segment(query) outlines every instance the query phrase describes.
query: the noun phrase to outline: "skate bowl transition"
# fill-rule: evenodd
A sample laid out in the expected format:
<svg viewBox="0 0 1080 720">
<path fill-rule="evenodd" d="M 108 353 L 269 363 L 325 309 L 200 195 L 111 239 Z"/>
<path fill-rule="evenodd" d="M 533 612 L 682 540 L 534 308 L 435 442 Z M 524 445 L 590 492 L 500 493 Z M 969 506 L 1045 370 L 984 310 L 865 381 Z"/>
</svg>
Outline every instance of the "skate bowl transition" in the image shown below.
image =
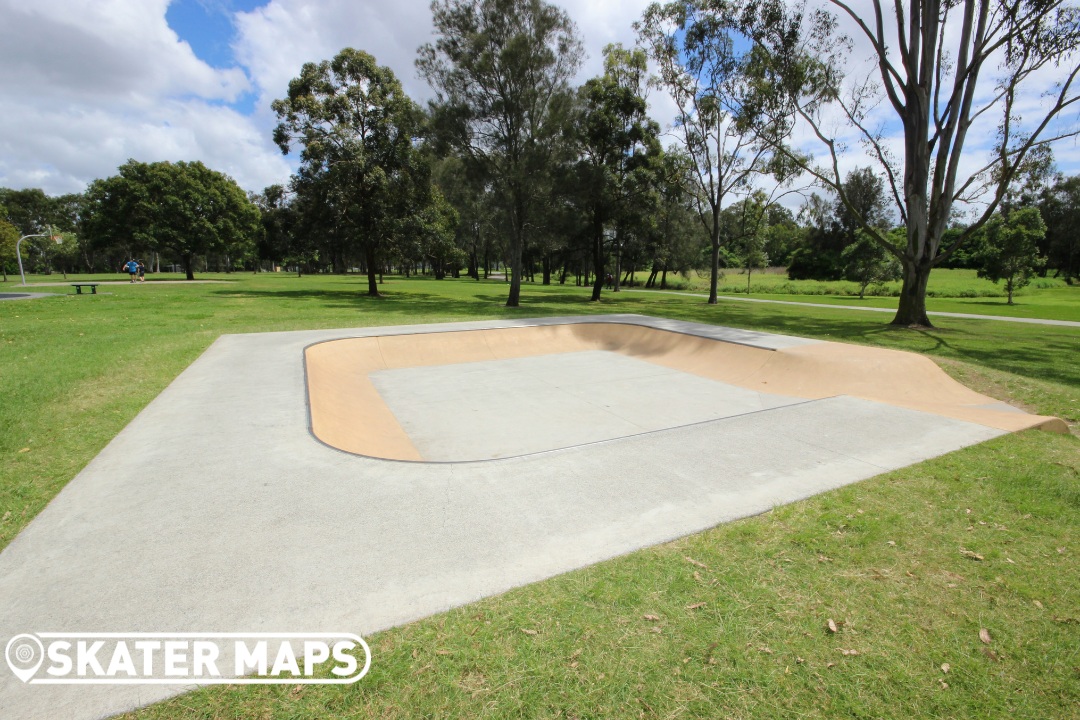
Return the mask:
<svg viewBox="0 0 1080 720">
<path fill-rule="evenodd" d="M 1067 433 L 1067 424 L 1056 418 L 1032 415 L 973 391 L 952 379 L 929 359 L 913 353 L 839 343 L 768 336 L 788 342 L 747 344 L 630 323 L 578 323 L 336 339 L 311 345 L 305 352 L 311 431 L 320 440 L 333 448 L 368 457 L 415 462 L 463 462 L 511 457 L 620 438 L 840 396 L 854 397 L 973 423 L 1008 432 L 1034 428 Z M 528 432 L 514 432 L 523 423 Z"/>
</svg>

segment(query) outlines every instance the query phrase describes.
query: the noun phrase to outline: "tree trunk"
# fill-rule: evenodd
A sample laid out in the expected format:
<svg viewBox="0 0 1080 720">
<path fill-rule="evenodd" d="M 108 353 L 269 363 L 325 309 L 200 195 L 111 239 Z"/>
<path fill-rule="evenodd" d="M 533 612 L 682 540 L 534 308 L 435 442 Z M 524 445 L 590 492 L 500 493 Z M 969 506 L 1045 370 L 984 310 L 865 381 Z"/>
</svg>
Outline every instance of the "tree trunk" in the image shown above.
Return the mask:
<svg viewBox="0 0 1080 720">
<path fill-rule="evenodd" d="M 1011 306 L 1014 304 L 1013 300 L 1014 286 L 1014 282 L 1012 278 L 1008 278 L 1006 282 L 1007 295 L 1008 297 L 1007 304 Z"/>
<path fill-rule="evenodd" d="M 511 237 L 510 258 L 510 266 L 508 276 L 510 287 L 506 307 L 519 307 L 523 265 L 522 261 L 524 238 L 524 227 L 516 227 Z"/>
<path fill-rule="evenodd" d="M 615 270 L 613 280 L 613 292 L 620 292 L 621 260 L 622 234 L 621 229 L 617 228 L 616 233 L 616 243 Z"/>
<path fill-rule="evenodd" d="M 184 263 L 186 272 L 186 280 L 195 280 L 193 269 L 193 255 L 188 254 L 183 256 Z"/>
<path fill-rule="evenodd" d="M 711 267 L 710 290 L 708 304 L 717 304 L 718 300 L 718 286 L 719 264 L 719 245 L 718 238 L 714 238 L 711 247 Z"/>
<path fill-rule="evenodd" d="M 926 292 L 931 266 L 928 260 L 917 264 L 904 257 L 903 262 L 903 281 L 899 301 L 898 311 L 890 324 L 905 327 L 933 327 L 926 314 Z"/>
<path fill-rule="evenodd" d="M 708 304 L 718 304 L 718 288 L 720 245 L 720 217 L 723 194 L 721 193 L 711 207 L 711 224 L 709 228 L 711 245 L 711 263 L 710 291 Z"/>
<path fill-rule="evenodd" d="M 549 253 L 546 253 L 542 258 L 542 273 L 543 277 L 542 284 L 546 286 L 551 285 L 551 258 Z"/>
<path fill-rule="evenodd" d="M 371 297 L 379 297 L 377 271 L 376 265 L 375 250 L 372 244 L 368 243 L 365 249 L 365 262 L 367 271 L 368 283 L 368 291 L 367 295 Z"/>
<path fill-rule="evenodd" d="M 603 242 L 603 223 L 594 220 L 593 262 L 595 275 L 592 293 L 590 300 L 595 302 L 600 300 L 605 277 L 604 276 L 605 260 Z"/>
<path fill-rule="evenodd" d="M 666 267 L 662 272 L 660 287 L 662 290 L 667 288 L 666 280 L 667 270 Z"/>
</svg>

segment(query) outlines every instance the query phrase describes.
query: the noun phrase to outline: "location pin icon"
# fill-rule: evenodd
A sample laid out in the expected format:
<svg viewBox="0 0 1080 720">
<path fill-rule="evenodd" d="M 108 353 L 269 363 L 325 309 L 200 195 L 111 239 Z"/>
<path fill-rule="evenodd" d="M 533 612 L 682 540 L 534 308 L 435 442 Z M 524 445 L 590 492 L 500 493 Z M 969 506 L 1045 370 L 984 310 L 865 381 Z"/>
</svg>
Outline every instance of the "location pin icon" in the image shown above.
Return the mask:
<svg viewBox="0 0 1080 720">
<path fill-rule="evenodd" d="M 8 665 L 17 678 L 26 683 L 34 675 L 42 663 L 44 655 L 43 645 L 37 637 L 31 634 L 20 634 L 11 638 L 7 644 L 5 654 Z"/>
</svg>

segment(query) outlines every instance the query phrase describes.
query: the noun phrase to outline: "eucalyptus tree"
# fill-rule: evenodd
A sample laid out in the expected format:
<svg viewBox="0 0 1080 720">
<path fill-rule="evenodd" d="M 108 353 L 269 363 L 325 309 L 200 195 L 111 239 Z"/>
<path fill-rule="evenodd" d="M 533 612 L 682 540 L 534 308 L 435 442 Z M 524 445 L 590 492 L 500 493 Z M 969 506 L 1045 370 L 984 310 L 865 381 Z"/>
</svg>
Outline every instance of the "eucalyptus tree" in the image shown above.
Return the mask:
<svg viewBox="0 0 1080 720">
<path fill-rule="evenodd" d="M 523 251 L 538 220 L 550 188 L 550 159 L 559 141 L 571 99 L 570 81 L 580 66 L 583 51 L 575 25 L 563 10 L 543 0 L 436 0 L 431 4 L 437 40 L 421 46 L 416 66 L 435 92 L 432 111 L 436 133 L 490 178 L 510 221 L 510 250 L 511 278 L 507 306 L 519 306 Z"/>
<path fill-rule="evenodd" d="M 605 74 L 589 80 L 579 89 L 578 109 L 570 131 L 580 156 L 576 171 L 576 194 L 588 218 L 593 269 L 596 275 L 590 299 L 599 300 L 605 280 L 608 251 L 606 240 L 609 234 L 613 242 L 620 243 L 625 237 L 628 226 L 648 203 L 657 180 L 661 150 L 658 125 L 649 118 L 644 88 L 647 59 L 642 50 L 628 51 L 617 45 L 609 45 L 605 50 Z"/>
<path fill-rule="evenodd" d="M 370 296 L 379 296 L 377 280 L 380 255 L 392 245 L 402 223 L 420 209 L 408 202 L 416 197 L 414 186 L 429 183 L 428 171 L 415 142 L 421 132 L 422 116 L 419 108 L 406 94 L 391 68 L 378 65 L 373 55 L 346 47 L 331 60 L 304 64 L 299 76 L 290 81 L 287 96 L 271 103 L 280 122 L 274 130 L 274 141 L 285 155 L 301 144 L 301 169 L 293 181 L 294 189 L 306 201 L 300 206 L 315 214 L 307 219 L 338 235 L 344 248 L 355 249 L 364 256 Z"/>
<path fill-rule="evenodd" d="M 655 287 L 659 276 L 659 289 L 667 289 L 667 276 L 669 272 L 687 276 L 700 257 L 702 247 L 701 234 L 698 230 L 700 224 L 692 197 L 696 181 L 690 178 L 692 171 L 689 159 L 685 154 L 670 149 L 663 157 L 657 187 L 658 203 L 655 215 L 655 222 L 651 228 L 649 246 L 653 268 L 645 287 Z"/>
<path fill-rule="evenodd" d="M 676 108 L 674 128 L 692 166 L 699 217 L 711 245 L 709 304 L 716 304 L 721 248 L 732 240 L 724 235 L 721 213 L 726 205 L 750 194 L 770 173 L 782 181 L 789 176 L 781 152 L 751 131 L 761 120 L 752 116 L 758 107 L 746 101 L 755 91 L 746 70 L 754 52 L 748 43 L 738 41 L 727 3 L 710 0 L 675 0 L 666 4 L 652 3 L 634 28 L 660 70 L 655 82 L 668 93 Z M 775 113 L 766 127 L 771 139 L 782 141 L 790 129 L 789 119 Z"/>
<path fill-rule="evenodd" d="M 986 224 L 1004 200 L 1012 182 L 1034 162 L 1044 162 L 1045 148 L 1080 133 L 1073 111 L 1079 103 L 1077 51 L 1080 44 L 1080 9 L 1062 0 L 892 0 L 870 0 L 857 6 L 841 0 L 828 0 L 828 8 L 809 11 L 781 0 L 744 0 L 738 26 L 764 51 L 759 69 L 757 103 L 767 117 L 795 112 L 824 155 L 821 162 L 794 159 L 849 206 L 841 175 L 849 134 L 854 133 L 885 183 L 907 233 L 899 244 L 863 217 L 862 229 L 903 264 L 903 286 L 893 325 L 930 326 L 924 301 L 931 269 L 945 260 Z M 950 223 L 959 209 L 968 208 L 972 222 L 944 243 Z M 869 68 L 859 60 L 869 50 Z"/>
</svg>

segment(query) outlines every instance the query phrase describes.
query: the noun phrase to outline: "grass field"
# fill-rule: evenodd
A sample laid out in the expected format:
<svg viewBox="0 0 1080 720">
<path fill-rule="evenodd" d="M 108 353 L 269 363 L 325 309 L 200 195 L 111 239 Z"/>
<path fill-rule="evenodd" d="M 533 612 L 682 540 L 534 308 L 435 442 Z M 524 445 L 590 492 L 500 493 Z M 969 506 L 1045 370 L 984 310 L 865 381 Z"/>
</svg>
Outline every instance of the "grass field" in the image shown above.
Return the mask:
<svg viewBox="0 0 1080 720">
<path fill-rule="evenodd" d="M 1051 278 L 1034 278 L 1031 285 L 1018 292 L 1014 305 L 1008 305 L 1006 292 L 1001 285 L 977 277 L 974 270 L 936 270 L 931 274 L 927 303 L 929 311 L 1065 320 L 1080 320 L 1080 286 L 1069 286 L 1063 280 Z M 772 268 L 765 272 L 751 273 L 751 298 L 896 309 L 900 282 L 892 282 L 868 288 L 866 296 L 860 300 L 858 284 L 846 281 L 825 282 L 805 280 L 791 281 L 781 269 Z M 747 297 L 745 271 L 728 269 L 718 285 L 720 295 Z M 704 294 L 708 294 L 709 278 L 695 273 L 689 278 L 669 277 L 669 290 Z M 648 273 L 636 273 L 635 278 L 640 288 L 647 279 Z"/>
<path fill-rule="evenodd" d="M 888 328 L 889 316 L 836 309 L 741 303 L 706 306 L 699 298 L 643 293 L 604 294 L 603 303 L 589 304 L 582 288 L 526 286 L 521 309 L 505 309 L 502 283 L 387 279 L 384 299 L 365 298 L 361 277 L 203 276 L 221 283 L 109 285 L 97 296 L 73 296 L 69 287 L 33 289 L 66 293 L 58 298 L 0 303 L 0 547 L 7 544 L 76 473 L 185 367 L 223 333 L 611 312 L 631 312 L 924 352 L 976 390 L 1071 422 L 1074 436 L 1033 432 L 1009 436 L 745 520 L 568 574 L 368 638 L 373 650 L 372 672 L 359 684 L 342 687 L 221 687 L 191 693 L 131 715 L 138 718 L 507 717 L 765 717 L 956 717 L 1068 718 L 1080 716 L 1080 593 L 1077 531 L 1080 515 L 1080 362 L 1080 330 L 942 317 L 938 328 L 918 332 Z M 1074 308 L 1079 287 L 1032 289 L 1030 298 L 1049 296 L 1062 308 Z"/>
</svg>

